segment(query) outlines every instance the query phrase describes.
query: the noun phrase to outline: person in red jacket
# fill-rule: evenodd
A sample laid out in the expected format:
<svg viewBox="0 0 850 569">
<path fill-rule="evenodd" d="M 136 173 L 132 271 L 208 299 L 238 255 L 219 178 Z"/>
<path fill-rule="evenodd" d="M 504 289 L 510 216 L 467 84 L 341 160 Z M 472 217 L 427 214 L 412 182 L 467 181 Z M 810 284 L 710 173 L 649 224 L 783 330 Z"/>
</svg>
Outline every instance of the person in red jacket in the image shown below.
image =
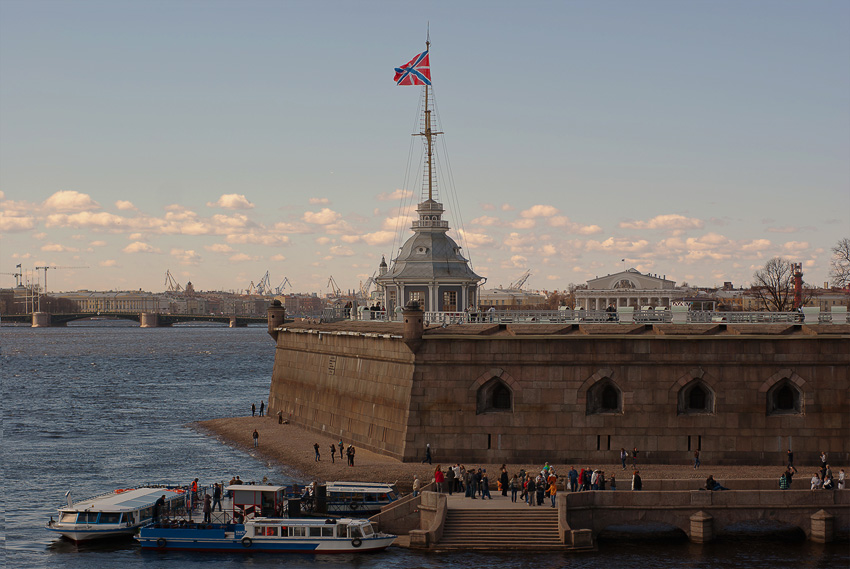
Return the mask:
<svg viewBox="0 0 850 569">
<path fill-rule="evenodd" d="M 437 465 L 434 475 L 434 480 L 436 485 L 436 489 L 438 493 L 443 493 L 443 484 L 445 479 L 444 474 L 441 469 L 441 465 Z"/>
</svg>

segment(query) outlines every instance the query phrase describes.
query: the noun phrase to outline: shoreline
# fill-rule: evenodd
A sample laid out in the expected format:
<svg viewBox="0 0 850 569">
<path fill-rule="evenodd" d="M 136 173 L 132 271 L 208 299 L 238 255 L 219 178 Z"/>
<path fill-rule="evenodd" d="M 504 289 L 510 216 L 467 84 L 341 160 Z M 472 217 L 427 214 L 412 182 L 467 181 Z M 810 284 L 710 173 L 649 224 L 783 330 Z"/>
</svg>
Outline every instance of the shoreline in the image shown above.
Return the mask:
<svg viewBox="0 0 850 569">
<path fill-rule="evenodd" d="M 269 467 L 302 483 L 342 480 L 396 483 L 402 492 L 411 492 L 414 476 L 418 477 L 423 485 L 431 481 L 434 471 L 439 464 L 443 470 L 451 463 L 441 463 L 438 451 L 434 453 L 432 464 L 413 462 L 405 462 L 357 447 L 354 467 L 347 466 L 345 458 L 340 458 L 337 450 L 335 461 L 331 463 L 330 444 L 338 445 L 339 439 L 305 430 L 294 424 L 278 424 L 275 416 L 257 417 L 243 416 L 199 421 L 189 426 L 230 446 L 244 450 L 256 458 L 265 461 Z M 713 465 L 704 462 L 700 469 L 694 470 L 691 463 L 674 465 L 642 463 L 639 459 L 637 467 L 644 479 L 704 479 L 711 475 L 716 479 L 771 478 L 778 480 L 785 465 Z M 572 465 L 578 470 L 585 467 L 600 468 L 608 478 L 612 475 L 618 478 L 618 487 L 625 488 L 630 481 L 633 470 L 629 461 L 625 472 L 619 461 L 619 451 L 612 451 L 612 460 L 604 464 L 549 462 L 560 478 L 564 478 Z M 501 464 L 460 463 L 464 466 L 487 469 L 494 486 Z M 522 469 L 538 472 L 544 464 L 505 464 L 510 476 Z M 801 465 L 797 467 L 799 480 L 808 482 L 807 472 L 818 469 L 819 465 Z M 259 434 L 259 448 L 253 448 L 252 432 L 256 428 Z M 313 443 L 319 443 L 321 461 L 315 461 Z M 833 465 L 834 472 L 843 467 Z M 351 441 L 343 441 L 346 447 Z"/>
</svg>

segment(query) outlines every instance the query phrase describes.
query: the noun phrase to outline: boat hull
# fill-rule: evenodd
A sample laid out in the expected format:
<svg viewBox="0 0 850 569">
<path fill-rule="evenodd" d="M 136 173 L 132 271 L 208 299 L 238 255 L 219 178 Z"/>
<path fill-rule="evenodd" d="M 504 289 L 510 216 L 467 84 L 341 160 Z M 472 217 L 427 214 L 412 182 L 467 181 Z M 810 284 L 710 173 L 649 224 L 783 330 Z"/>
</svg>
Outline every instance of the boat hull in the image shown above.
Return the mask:
<svg viewBox="0 0 850 569">
<path fill-rule="evenodd" d="M 111 529 L 100 529 L 63 527 L 56 525 L 45 528 L 49 531 L 56 533 L 69 540 L 78 542 L 102 539 L 128 538 L 133 536 L 137 531 L 139 527 L 127 527 Z"/>
<path fill-rule="evenodd" d="M 395 536 L 381 536 L 352 540 L 345 538 L 320 539 L 300 538 L 252 538 L 232 536 L 226 536 L 214 530 L 166 530 L 158 531 L 145 528 L 137 539 L 144 550 L 171 550 L 227 552 L 308 553 L 358 553 L 379 551 L 387 548 L 395 540 Z M 210 535 L 217 532 L 222 535 Z"/>
</svg>

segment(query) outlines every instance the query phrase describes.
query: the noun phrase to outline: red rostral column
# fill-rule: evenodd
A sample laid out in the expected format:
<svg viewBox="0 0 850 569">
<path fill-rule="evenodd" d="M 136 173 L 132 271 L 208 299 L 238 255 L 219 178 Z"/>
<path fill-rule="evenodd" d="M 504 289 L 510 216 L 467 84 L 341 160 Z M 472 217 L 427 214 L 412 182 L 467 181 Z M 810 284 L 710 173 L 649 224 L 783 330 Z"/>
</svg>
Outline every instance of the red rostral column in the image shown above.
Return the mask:
<svg viewBox="0 0 850 569">
<path fill-rule="evenodd" d="M 802 265 L 799 263 L 792 263 L 792 267 L 795 291 L 794 298 L 794 310 L 798 310 L 802 305 L 802 289 L 803 279 Z"/>
</svg>

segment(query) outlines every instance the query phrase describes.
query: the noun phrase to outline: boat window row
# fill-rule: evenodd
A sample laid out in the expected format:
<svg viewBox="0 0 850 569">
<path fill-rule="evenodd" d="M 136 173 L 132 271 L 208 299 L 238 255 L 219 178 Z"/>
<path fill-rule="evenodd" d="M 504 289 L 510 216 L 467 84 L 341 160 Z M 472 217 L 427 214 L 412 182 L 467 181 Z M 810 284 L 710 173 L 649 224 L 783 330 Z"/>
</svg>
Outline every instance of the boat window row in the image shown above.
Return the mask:
<svg viewBox="0 0 850 569">
<path fill-rule="evenodd" d="M 89 511 L 91 512 L 63 512 L 60 517 L 60 523 L 95 524 L 117 524 L 122 522 L 122 513 Z M 128 518 L 132 523 L 133 519 L 131 514 Z"/>
<path fill-rule="evenodd" d="M 352 526 L 338 525 L 308 526 L 288 526 L 266 525 L 256 525 L 254 528 L 254 536 L 273 537 L 299 537 L 358 538 L 369 537 L 374 533 L 370 525 L 361 526 L 351 525 Z"/>
</svg>

